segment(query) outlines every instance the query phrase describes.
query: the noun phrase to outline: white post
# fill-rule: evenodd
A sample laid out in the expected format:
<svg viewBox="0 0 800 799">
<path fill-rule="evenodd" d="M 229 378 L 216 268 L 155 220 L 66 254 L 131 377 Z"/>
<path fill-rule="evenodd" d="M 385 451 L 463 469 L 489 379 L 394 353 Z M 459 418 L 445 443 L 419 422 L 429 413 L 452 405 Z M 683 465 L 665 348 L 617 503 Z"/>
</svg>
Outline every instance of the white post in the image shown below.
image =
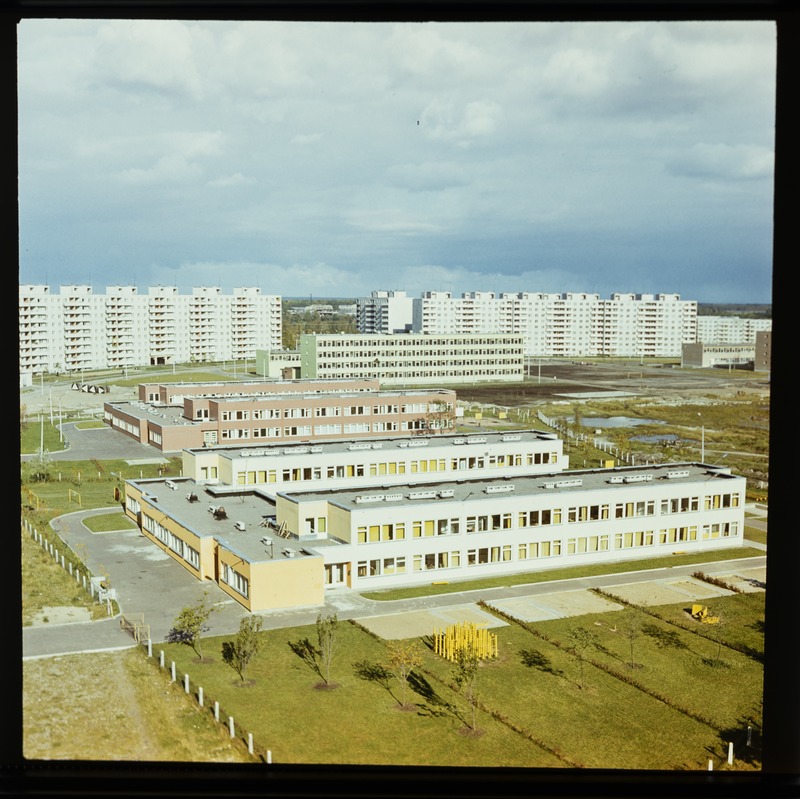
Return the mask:
<svg viewBox="0 0 800 799">
<path fill-rule="evenodd" d="M 748 725 L 747 732 L 747 746 L 751 748 L 752 742 L 752 727 Z"/>
<path fill-rule="evenodd" d="M 160 659 L 159 657 L 160 663 L 160 667 L 162 668 L 164 667 L 165 659 L 165 654 L 163 650 L 161 650 L 160 653 Z"/>
<path fill-rule="evenodd" d="M 252 733 L 248 733 L 248 750 L 251 755 L 253 754 L 253 737 Z"/>
<path fill-rule="evenodd" d="M 230 735 L 231 738 L 235 737 L 234 724 L 234 719 L 231 715 L 230 717 L 229 715 L 228 720 Z"/>
<path fill-rule="evenodd" d="M 199 706 L 202 707 L 204 702 L 203 697 L 203 688 L 199 686 L 198 691 L 198 698 Z"/>
<path fill-rule="evenodd" d="M 267 750 L 267 763 L 270 764 L 272 763 L 272 757 L 271 750 Z"/>
<path fill-rule="evenodd" d="M 176 665 L 174 661 L 172 661 L 171 666 L 171 681 L 174 682 L 176 681 Z"/>
<path fill-rule="evenodd" d="M 713 771 L 713 761 L 710 759 L 709 758 L 708 765 L 708 771 Z"/>
<path fill-rule="evenodd" d="M 184 678 L 184 687 L 185 693 L 189 694 L 189 675 L 185 673 Z"/>
<path fill-rule="evenodd" d="M 147 644 L 148 657 L 152 657 L 152 641 L 148 639 Z"/>
<path fill-rule="evenodd" d="M 732 765 L 733 761 L 733 742 L 729 742 L 728 747 L 728 765 Z"/>
<path fill-rule="evenodd" d="M 219 720 L 219 702 L 215 700 L 214 707 L 214 716 L 216 721 L 218 722 Z"/>
</svg>

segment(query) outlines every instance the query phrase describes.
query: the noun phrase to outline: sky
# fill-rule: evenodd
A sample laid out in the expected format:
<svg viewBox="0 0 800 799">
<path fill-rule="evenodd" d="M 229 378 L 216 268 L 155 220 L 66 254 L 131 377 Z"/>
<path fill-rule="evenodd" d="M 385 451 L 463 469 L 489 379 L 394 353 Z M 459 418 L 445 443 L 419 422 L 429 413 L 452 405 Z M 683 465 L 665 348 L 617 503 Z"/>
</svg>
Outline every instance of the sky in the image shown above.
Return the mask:
<svg viewBox="0 0 800 799">
<path fill-rule="evenodd" d="M 19 283 L 92 286 L 98 294 L 111 285 L 160 286 L 219 286 L 225 293 L 246 285 L 286 297 L 359 297 L 376 290 L 510 292 L 673 293 L 705 303 L 770 303 L 772 294 L 776 38 L 775 21 L 619 22 L 329 22 L 23 19 L 18 30 Z"/>
</svg>

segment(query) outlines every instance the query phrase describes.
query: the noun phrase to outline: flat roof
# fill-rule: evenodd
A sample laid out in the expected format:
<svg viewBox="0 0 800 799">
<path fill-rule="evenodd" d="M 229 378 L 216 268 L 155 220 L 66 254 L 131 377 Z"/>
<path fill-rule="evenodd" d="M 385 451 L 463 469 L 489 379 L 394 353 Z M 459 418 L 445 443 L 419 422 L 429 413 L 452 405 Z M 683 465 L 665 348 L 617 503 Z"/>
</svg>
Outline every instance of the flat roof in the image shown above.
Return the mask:
<svg viewBox="0 0 800 799">
<path fill-rule="evenodd" d="M 602 489 L 627 489 L 638 486 L 695 484 L 700 480 L 709 480 L 716 477 L 736 477 L 728 470 L 697 463 L 674 463 L 665 465 L 567 471 L 536 475 L 490 478 L 450 479 L 439 482 L 397 484 L 349 489 L 281 491 L 278 496 L 301 500 L 327 500 L 349 510 L 362 509 L 365 504 L 406 503 L 411 502 L 423 504 L 439 503 L 443 500 L 458 502 L 481 500 L 496 501 L 503 496 L 527 496 L 540 498 L 550 492 L 563 496 L 572 493 Z"/>
<path fill-rule="evenodd" d="M 277 529 L 267 523 L 267 519 L 275 517 L 275 504 L 258 491 L 249 491 L 236 496 L 229 496 L 221 500 L 206 492 L 204 486 L 189 478 L 157 478 L 127 481 L 140 489 L 150 502 L 172 519 L 201 538 L 214 538 L 250 563 L 303 556 L 304 551 L 339 545 L 337 541 L 326 539 L 303 541 L 278 535 Z M 211 508 L 224 508 L 226 518 L 216 519 Z M 235 526 L 238 521 L 245 526 L 241 531 Z M 197 501 L 189 501 L 189 495 L 196 495 Z"/>
<path fill-rule="evenodd" d="M 500 443 L 546 441 L 559 441 L 557 434 L 552 432 L 523 429 L 524 430 L 488 431 L 481 433 L 451 433 L 423 436 L 366 437 L 357 439 L 336 439 L 303 444 L 294 444 L 288 442 L 245 446 L 219 445 L 211 447 L 197 447 L 187 448 L 183 451 L 207 454 L 211 452 L 229 460 L 247 457 L 271 456 L 315 453 L 334 454 L 362 450 L 381 450 L 392 451 L 424 449 L 429 446 L 455 448 L 468 454 L 476 445 Z"/>
</svg>

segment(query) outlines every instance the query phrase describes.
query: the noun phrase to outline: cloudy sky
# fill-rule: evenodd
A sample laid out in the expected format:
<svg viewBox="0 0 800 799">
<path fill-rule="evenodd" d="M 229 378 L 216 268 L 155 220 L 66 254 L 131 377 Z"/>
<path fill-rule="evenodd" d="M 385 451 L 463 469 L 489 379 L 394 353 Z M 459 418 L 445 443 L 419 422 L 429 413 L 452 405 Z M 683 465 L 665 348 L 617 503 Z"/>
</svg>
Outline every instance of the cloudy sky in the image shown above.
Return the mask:
<svg viewBox="0 0 800 799">
<path fill-rule="evenodd" d="M 26 19 L 18 27 L 20 283 L 70 284 L 150 286 L 254 286 L 282 296 L 355 297 L 377 289 L 472 291 L 674 292 L 702 302 L 771 302 L 776 35 L 774 22 L 393 23 Z"/>
</svg>

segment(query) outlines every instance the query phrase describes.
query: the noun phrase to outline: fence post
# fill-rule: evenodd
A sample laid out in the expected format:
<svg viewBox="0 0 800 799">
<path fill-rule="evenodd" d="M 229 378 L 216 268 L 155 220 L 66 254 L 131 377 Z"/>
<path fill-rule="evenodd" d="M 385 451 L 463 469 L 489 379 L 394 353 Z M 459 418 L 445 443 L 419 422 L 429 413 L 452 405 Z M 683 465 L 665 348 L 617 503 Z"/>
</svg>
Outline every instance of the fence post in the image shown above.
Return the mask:
<svg viewBox="0 0 800 799">
<path fill-rule="evenodd" d="M 732 765 L 733 761 L 733 742 L 729 742 L 728 747 L 728 757 L 727 761 L 729 765 Z"/>
<path fill-rule="evenodd" d="M 176 681 L 176 665 L 174 661 L 172 661 L 171 664 L 171 681 L 174 682 Z"/>
<path fill-rule="evenodd" d="M 267 750 L 267 763 L 270 764 L 272 763 L 272 757 L 271 750 Z"/>
<path fill-rule="evenodd" d="M 253 735 L 252 733 L 248 733 L 248 752 L 252 755 L 254 750 L 253 749 Z"/>
<path fill-rule="evenodd" d="M 184 687 L 185 693 L 189 694 L 189 677 L 188 673 L 184 675 Z"/>
<path fill-rule="evenodd" d="M 234 725 L 234 719 L 231 715 L 230 717 L 229 715 L 228 720 L 230 735 L 231 739 L 235 736 Z"/>
<path fill-rule="evenodd" d="M 165 664 L 165 655 L 163 650 L 161 650 L 160 653 L 160 667 L 163 668 Z"/>
<path fill-rule="evenodd" d="M 708 764 L 708 771 L 713 771 L 713 760 L 711 759 L 709 759 Z"/>
<path fill-rule="evenodd" d="M 201 685 L 198 689 L 198 702 L 200 707 L 202 708 L 204 704 L 203 691 L 203 689 Z"/>
<path fill-rule="evenodd" d="M 214 705 L 214 716 L 216 721 L 219 722 L 219 702 L 215 700 Z"/>
</svg>

